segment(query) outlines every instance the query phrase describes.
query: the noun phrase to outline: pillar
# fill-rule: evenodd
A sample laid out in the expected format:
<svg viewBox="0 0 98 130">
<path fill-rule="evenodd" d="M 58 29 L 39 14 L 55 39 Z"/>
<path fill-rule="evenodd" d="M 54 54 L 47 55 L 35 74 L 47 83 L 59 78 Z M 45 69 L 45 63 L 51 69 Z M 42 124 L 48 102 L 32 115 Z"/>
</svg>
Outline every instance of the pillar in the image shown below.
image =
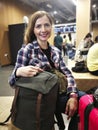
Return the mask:
<svg viewBox="0 0 98 130">
<path fill-rule="evenodd" d="M 89 31 L 90 33 L 90 20 L 91 6 L 91 0 L 77 0 L 76 15 L 76 48 L 80 42 L 85 36 Z"/>
</svg>

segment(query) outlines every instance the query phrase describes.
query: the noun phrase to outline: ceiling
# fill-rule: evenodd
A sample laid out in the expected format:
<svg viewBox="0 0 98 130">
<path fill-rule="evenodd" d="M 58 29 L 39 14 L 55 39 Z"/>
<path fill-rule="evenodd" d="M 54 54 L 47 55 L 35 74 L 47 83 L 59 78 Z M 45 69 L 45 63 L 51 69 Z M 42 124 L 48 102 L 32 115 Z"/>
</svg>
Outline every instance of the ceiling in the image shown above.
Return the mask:
<svg viewBox="0 0 98 130">
<path fill-rule="evenodd" d="M 55 23 L 62 23 L 75 22 L 76 14 L 76 7 L 72 1 L 73 0 L 18 0 L 23 3 L 21 4 L 25 3 L 24 4 L 29 6 L 33 9 L 31 10 L 44 10 L 48 12 L 53 16 Z"/>
<path fill-rule="evenodd" d="M 73 0 L 18 0 L 20 2 L 25 5 L 30 7 L 33 10 L 31 11 L 44 10 L 48 12 L 53 16 L 55 24 L 68 23 L 76 22 L 76 6 L 73 1 Z M 96 6 L 94 9 L 93 7 L 91 8 L 92 12 L 91 10 L 92 14 L 91 19 L 94 20 L 98 18 L 98 0 L 91 0 L 91 5 L 96 4 Z M 78 1 L 76 0 L 74 0 L 74 1 Z"/>
</svg>

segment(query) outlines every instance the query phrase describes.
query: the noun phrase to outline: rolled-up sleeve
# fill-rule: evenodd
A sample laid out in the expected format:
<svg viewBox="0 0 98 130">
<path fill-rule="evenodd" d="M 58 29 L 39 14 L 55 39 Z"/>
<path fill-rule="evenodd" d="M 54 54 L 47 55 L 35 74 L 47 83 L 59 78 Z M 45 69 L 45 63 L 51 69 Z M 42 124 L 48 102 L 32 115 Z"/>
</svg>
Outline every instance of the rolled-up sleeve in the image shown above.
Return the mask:
<svg viewBox="0 0 98 130">
<path fill-rule="evenodd" d="M 61 70 L 65 75 L 67 79 L 68 84 L 67 88 L 67 92 L 68 94 L 72 92 L 77 92 L 77 88 L 75 80 L 70 70 L 68 69 L 63 60 L 61 56 L 60 59 L 60 68 Z"/>
<path fill-rule="evenodd" d="M 14 70 L 13 71 L 8 80 L 8 82 L 10 85 L 10 86 L 14 87 L 14 85 L 16 81 L 18 78 L 16 75 L 17 68 L 24 66 L 26 66 L 26 65 L 28 61 L 28 48 L 24 48 L 26 47 L 24 46 L 18 51 L 17 58 Z"/>
</svg>

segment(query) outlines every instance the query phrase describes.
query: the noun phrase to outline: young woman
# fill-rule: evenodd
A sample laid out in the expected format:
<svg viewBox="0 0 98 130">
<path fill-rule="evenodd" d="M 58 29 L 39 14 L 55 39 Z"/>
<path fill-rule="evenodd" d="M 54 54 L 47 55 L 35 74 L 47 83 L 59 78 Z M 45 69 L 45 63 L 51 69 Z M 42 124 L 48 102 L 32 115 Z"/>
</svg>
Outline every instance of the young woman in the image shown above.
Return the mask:
<svg viewBox="0 0 98 130">
<path fill-rule="evenodd" d="M 63 99 L 63 107 L 59 106 L 59 100 L 58 98 L 57 104 L 57 108 L 55 114 L 57 118 L 58 124 L 60 130 L 64 130 L 65 126 L 61 115 L 62 112 L 66 113 L 68 116 L 68 120 L 70 117 L 74 117 L 74 115 L 77 109 L 78 105 L 78 95 L 75 81 L 73 76 L 72 75 L 72 74 L 66 66 L 61 55 L 61 51 L 57 48 L 53 46 L 52 47 L 48 41 L 48 40 L 51 35 L 52 28 L 53 22 L 52 17 L 47 12 L 43 11 L 38 11 L 33 14 L 32 15 L 26 31 L 24 37 L 24 45 L 18 52 L 17 59 L 15 67 L 11 76 L 10 75 L 9 84 L 13 87 L 14 87 L 16 80 L 20 77 L 31 77 L 36 75 L 36 74 L 41 72 L 45 70 L 47 71 L 52 68 L 58 69 L 64 74 L 67 79 L 68 84 L 67 86 L 67 90 L 65 93 L 66 99 Z M 74 123 L 71 125 L 73 129 Z M 47 113 L 49 112 L 46 109 Z M 76 120 L 73 121 L 76 122 Z"/>
<path fill-rule="evenodd" d="M 92 38 L 92 37 L 91 33 L 87 33 L 83 40 L 82 39 L 76 51 L 75 60 L 75 61 L 79 62 L 77 61 L 86 61 L 87 59 L 87 55 L 90 48 L 94 43 L 91 38 Z"/>
</svg>

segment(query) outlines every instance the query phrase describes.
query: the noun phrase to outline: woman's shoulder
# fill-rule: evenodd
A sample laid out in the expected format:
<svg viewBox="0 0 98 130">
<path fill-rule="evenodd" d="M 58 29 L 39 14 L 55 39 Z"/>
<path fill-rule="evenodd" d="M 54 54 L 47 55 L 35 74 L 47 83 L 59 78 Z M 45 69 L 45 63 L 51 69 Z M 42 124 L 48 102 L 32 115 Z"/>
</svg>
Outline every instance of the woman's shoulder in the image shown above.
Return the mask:
<svg viewBox="0 0 98 130">
<path fill-rule="evenodd" d="M 36 43 L 31 42 L 33 43 L 23 44 L 22 48 L 26 49 L 30 49 L 34 48 L 35 44 Z"/>
<path fill-rule="evenodd" d="M 56 55 L 54 56 L 59 57 L 61 55 L 61 51 L 56 47 L 55 46 L 51 46 L 51 51 L 52 55 Z"/>
<path fill-rule="evenodd" d="M 29 43 L 25 45 L 25 49 L 26 48 L 28 49 L 33 48 L 34 44 L 33 46 L 33 43 Z"/>
<path fill-rule="evenodd" d="M 52 45 L 51 46 L 52 50 L 59 52 L 61 51 L 56 47 Z"/>
<path fill-rule="evenodd" d="M 27 43 L 29 44 L 23 44 L 21 48 L 19 49 L 18 53 L 24 52 L 28 52 L 29 50 L 33 49 L 33 44 L 31 43 Z"/>
</svg>

